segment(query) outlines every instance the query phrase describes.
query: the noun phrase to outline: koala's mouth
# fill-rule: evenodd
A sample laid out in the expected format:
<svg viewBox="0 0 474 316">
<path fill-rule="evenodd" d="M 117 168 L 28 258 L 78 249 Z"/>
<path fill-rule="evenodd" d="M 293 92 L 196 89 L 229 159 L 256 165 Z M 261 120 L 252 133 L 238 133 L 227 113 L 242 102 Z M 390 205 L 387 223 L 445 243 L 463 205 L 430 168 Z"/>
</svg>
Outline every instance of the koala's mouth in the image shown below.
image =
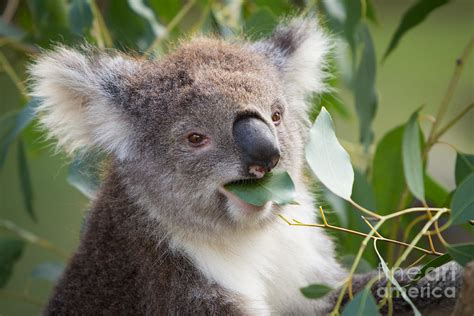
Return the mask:
<svg viewBox="0 0 474 316">
<path fill-rule="evenodd" d="M 223 185 L 219 188 L 219 192 L 227 198 L 228 202 L 232 205 L 236 207 L 245 213 L 249 214 L 252 213 L 261 213 L 271 202 L 266 203 L 265 205 L 259 206 L 253 205 L 246 202 L 230 191 L 226 189 L 226 186 L 231 185 L 244 185 L 255 184 L 261 181 L 263 179 L 253 178 L 242 178 L 244 179 L 239 179 L 228 182 Z"/>
<path fill-rule="evenodd" d="M 224 185 L 224 187 L 228 185 L 239 185 L 254 184 L 258 183 L 261 179 L 253 178 L 248 178 L 244 179 L 240 179 L 232 181 L 229 182 Z"/>
</svg>

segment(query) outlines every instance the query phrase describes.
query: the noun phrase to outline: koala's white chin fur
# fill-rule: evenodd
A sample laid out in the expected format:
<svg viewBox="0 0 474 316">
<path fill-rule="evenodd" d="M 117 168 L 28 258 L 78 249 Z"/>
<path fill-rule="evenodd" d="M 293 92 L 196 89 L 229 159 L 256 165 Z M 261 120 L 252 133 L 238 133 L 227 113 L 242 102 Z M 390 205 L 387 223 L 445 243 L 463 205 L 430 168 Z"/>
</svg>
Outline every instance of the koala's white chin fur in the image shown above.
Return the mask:
<svg viewBox="0 0 474 316">
<path fill-rule="evenodd" d="M 225 288 L 244 297 L 247 305 L 245 307 L 248 314 L 264 315 L 273 314 L 319 314 L 329 302 L 318 300 L 310 300 L 303 297 L 299 289 L 312 283 L 323 283 L 335 288 L 341 284 L 347 272 L 336 262 L 332 241 L 320 228 L 298 227 L 291 227 L 282 221 L 270 221 L 259 229 L 244 229 L 221 235 L 212 241 L 172 239 L 174 248 L 185 253 L 205 276 Z M 300 205 L 284 206 L 281 211 L 287 216 L 309 223 L 314 223 L 316 218 L 312 200 L 307 192 L 297 196 Z M 261 212 L 268 212 L 259 216 L 277 216 L 271 213 L 271 205 L 266 205 Z M 243 216 L 243 212 L 231 204 L 230 211 Z"/>
</svg>

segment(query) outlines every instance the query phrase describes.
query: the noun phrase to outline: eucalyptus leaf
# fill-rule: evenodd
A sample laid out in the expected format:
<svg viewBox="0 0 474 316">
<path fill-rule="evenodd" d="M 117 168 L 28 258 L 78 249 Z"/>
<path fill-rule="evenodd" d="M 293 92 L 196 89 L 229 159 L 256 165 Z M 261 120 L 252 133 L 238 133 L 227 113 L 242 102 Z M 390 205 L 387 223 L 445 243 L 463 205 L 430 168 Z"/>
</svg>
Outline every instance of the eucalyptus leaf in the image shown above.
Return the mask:
<svg viewBox="0 0 474 316">
<path fill-rule="evenodd" d="M 260 8 L 250 16 L 245 25 L 245 33 L 249 35 L 253 35 L 253 38 L 257 39 L 270 34 L 278 22 L 278 19 L 268 7 Z"/>
<path fill-rule="evenodd" d="M 1 238 L 0 241 L 0 288 L 5 287 L 9 280 L 13 271 L 13 267 L 17 260 L 21 257 L 24 247 L 24 242 L 20 240 L 16 239 L 5 238 Z"/>
<path fill-rule="evenodd" d="M 26 210 L 30 217 L 35 221 L 37 221 L 37 217 L 34 211 L 33 200 L 33 192 L 30 173 L 27 159 L 26 154 L 24 149 L 24 145 L 22 141 L 18 141 L 18 152 L 17 150 L 18 157 L 17 161 L 18 163 L 18 169 L 20 177 L 20 186 Z"/>
<path fill-rule="evenodd" d="M 474 244 L 470 243 L 466 243 L 468 244 L 458 244 L 450 245 L 446 247 L 448 252 L 454 260 L 463 266 L 465 266 L 470 262 L 474 260 Z"/>
<path fill-rule="evenodd" d="M 383 271 L 387 279 L 389 279 L 394 286 L 395 286 L 400 293 L 402 297 L 411 307 L 415 316 L 421 316 L 421 314 L 417 308 L 406 293 L 406 290 L 399 284 L 397 280 L 392 274 L 385 261 L 381 255 L 377 247 L 377 239 L 375 239 L 373 245 L 374 243 L 374 249 L 376 253 L 379 258 Z"/>
<path fill-rule="evenodd" d="M 354 296 L 354 297 L 344 308 L 341 315 L 344 316 L 369 316 L 367 315 L 373 316 L 380 315 L 378 309 L 377 304 L 371 292 L 370 286 L 365 288 Z"/>
<path fill-rule="evenodd" d="M 301 293 L 307 298 L 312 299 L 316 299 L 320 298 L 324 296 L 333 290 L 332 288 L 326 285 L 322 284 L 313 284 L 306 287 L 300 289 Z"/>
<path fill-rule="evenodd" d="M 376 83 L 376 56 L 371 35 L 368 27 L 365 26 L 361 28 L 361 34 L 364 44 L 362 55 L 357 71 L 354 84 L 354 90 L 356 110 L 359 120 L 360 141 L 364 146 L 366 150 L 373 140 L 373 136 L 372 123 L 376 113 L 378 101 L 375 85 Z"/>
<path fill-rule="evenodd" d="M 430 13 L 439 7 L 449 2 L 451 0 L 420 0 L 411 7 L 408 10 L 403 16 L 399 25 L 393 36 L 385 53 L 383 59 L 385 60 L 389 55 L 397 46 L 399 42 L 406 32 L 413 28 L 425 20 Z"/>
<path fill-rule="evenodd" d="M 158 22 L 152 9 L 145 4 L 144 0 L 128 0 L 128 3 L 131 9 L 137 14 L 146 20 L 149 24 L 153 32 L 156 37 L 161 37 L 166 35 L 166 28 L 162 24 Z"/>
<path fill-rule="evenodd" d="M 89 152 L 89 153 L 80 155 L 74 158 L 70 165 L 67 180 L 70 184 L 76 188 L 82 193 L 89 198 L 94 198 L 100 185 L 101 164 L 104 159 L 104 155 L 99 152 Z"/>
<path fill-rule="evenodd" d="M 449 192 L 440 184 L 427 174 L 424 174 L 424 184 L 426 192 L 426 199 L 433 205 L 437 207 L 443 207 L 447 200 L 449 196 Z"/>
<path fill-rule="evenodd" d="M 474 156 L 473 154 L 469 154 L 458 152 L 456 157 L 455 170 L 455 179 L 456 185 L 459 185 L 466 177 L 472 173 L 474 173 Z"/>
<path fill-rule="evenodd" d="M 33 119 L 35 115 L 35 109 L 39 104 L 39 100 L 36 98 L 32 98 L 22 110 L 18 112 L 14 113 L 10 113 L 6 114 L 0 118 L 0 168 L 2 167 L 5 161 L 9 146 L 22 131 L 24 129 L 30 124 Z"/>
<path fill-rule="evenodd" d="M 0 18 L 0 36 L 5 37 L 6 37 L 17 40 L 21 40 L 25 35 L 25 33 L 20 29 L 16 27 L 6 23 L 4 20 Z"/>
<path fill-rule="evenodd" d="M 416 110 L 411 116 L 404 128 L 402 147 L 403 166 L 405 178 L 409 189 L 417 199 L 424 202 L 425 200 L 425 193 L 423 175 L 423 168 L 422 155 L 420 141 L 420 129 L 418 123 L 418 116 L 419 110 Z"/>
<path fill-rule="evenodd" d="M 310 131 L 309 141 L 306 147 L 306 159 L 311 169 L 319 180 L 333 193 L 346 200 L 351 200 L 351 196 L 354 179 L 354 174 L 349 155 L 340 144 L 336 137 L 332 120 L 330 114 L 323 106 L 313 126 Z"/>
<path fill-rule="evenodd" d="M 451 255 L 447 253 L 447 254 L 442 255 L 430 261 L 423 266 L 417 273 L 413 278 L 413 282 L 415 282 L 422 278 L 428 273 L 432 270 L 452 260 L 452 259 Z"/>
<path fill-rule="evenodd" d="M 286 171 L 281 171 L 275 170 L 266 174 L 262 179 L 251 181 L 244 183 L 231 183 L 226 185 L 225 188 L 244 201 L 252 205 L 259 206 L 265 205 L 268 201 L 272 201 L 276 204 L 280 205 L 291 204 L 296 204 L 295 200 L 295 187 L 293 182 L 289 175 Z"/>
<path fill-rule="evenodd" d="M 93 19 L 93 14 L 90 5 L 89 0 L 73 0 L 70 5 L 69 10 L 69 24 L 71 31 L 79 35 L 85 34 L 89 30 L 92 25 Z"/>
<path fill-rule="evenodd" d="M 405 181 L 403 175 L 402 148 L 403 126 L 392 129 L 380 140 L 377 146 L 373 163 L 373 169 L 372 182 L 374 189 L 377 208 L 379 214 L 386 214 L 398 209 L 400 200 L 405 187 Z"/>
<path fill-rule="evenodd" d="M 55 283 L 59 278 L 63 272 L 65 267 L 63 263 L 59 262 L 44 262 L 35 267 L 34 268 L 31 273 L 31 276 L 34 278 L 46 280 L 52 283 Z"/>
<path fill-rule="evenodd" d="M 474 173 L 471 173 L 468 177 L 461 182 L 454 193 L 451 204 L 451 214 L 450 221 L 451 225 L 457 225 L 467 223 L 469 220 L 474 219 Z"/>
</svg>

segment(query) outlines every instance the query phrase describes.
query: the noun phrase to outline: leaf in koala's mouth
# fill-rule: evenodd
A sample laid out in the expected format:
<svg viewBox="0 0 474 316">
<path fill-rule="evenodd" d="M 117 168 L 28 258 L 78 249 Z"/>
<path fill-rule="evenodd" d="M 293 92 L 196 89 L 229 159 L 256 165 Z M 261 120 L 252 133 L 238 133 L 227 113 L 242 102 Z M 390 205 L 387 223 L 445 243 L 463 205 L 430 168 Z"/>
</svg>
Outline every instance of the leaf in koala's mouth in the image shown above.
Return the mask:
<svg viewBox="0 0 474 316">
<path fill-rule="evenodd" d="M 249 204 L 257 206 L 263 206 L 269 201 L 271 201 L 278 205 L 293 204 L 298 204 L 295 200 L 295 187 L 293 182 L 289 175 L 286 171 L 275 171 L 268 173 L 261 179 L 243 180 L 235 181 L 225 185 L 225 189 L 231 192 L 241 199 Z"/>
</svg>

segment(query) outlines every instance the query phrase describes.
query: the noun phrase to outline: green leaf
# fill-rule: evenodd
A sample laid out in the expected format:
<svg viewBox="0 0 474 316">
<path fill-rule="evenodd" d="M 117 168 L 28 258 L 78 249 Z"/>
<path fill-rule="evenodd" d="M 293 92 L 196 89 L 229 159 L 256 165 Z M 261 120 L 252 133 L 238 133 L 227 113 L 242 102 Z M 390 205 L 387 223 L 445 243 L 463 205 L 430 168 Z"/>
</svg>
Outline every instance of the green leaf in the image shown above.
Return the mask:
<svg viewBox="0 0 474 316">
<path fill-rule="evenodd" d="M 245 33 L 249 35 L 256 39 L 269 35 L 277 24 L 278 20 L 271 10 L 267 7 L 262 7 L 257 10 L 250 16 L 245 25 Z"/>
<path fill-rule="evenodd" d="M 150 26 L 153 31 L 153 33 L 156 37 L 160 37 L 164 35 L 166 31 L 166 29 L 162 24 L 158 22 L 152 9 L 145 4 L 144 0 L 128 0 L 128 3 L 131 9 L 137 14 L 143 18 L 148 22 Z"/>
<path fill-rule="evenodd" d="M 459 185 L 454 193 L 451 204 L 451 212 L 450 221 L 451 225 L 457 225 L 465 223 L 474 218 L 474 173 L 472 173 Z"/>
<path fill-rule="evenodd" d="M 446 247 L 448 252 L 456 262 L 457 262 L 463 266 L 465 266 L 470 262 L 474 260 L 474 244 L 470 243 L 468 244 L 460 244 L 450 245 Z"/>
<path fill-rule="evenodd" d="M 386 214 L 398 209 L 400 200 L 405 187 L 405 181 L 403 176 L 402 149 L 403 126 L 391 130 L 385 135 L 378 144 L 376 150 L 373 163 L 373 170 L 372 181 L 374 189 L 377 208 L 379 214 Z"/>
<path fill-rule="evenodd" d="M 358 38 L 358 32 L 362 15 L 362 10 L 361 1 L 341 0 L 325 0 L 320 2 L 321 10 L 328 19 L 328 23 L 334 34 L 341 34 L 348 44 L 351 50 L 353 64 L 355 64 Z"/>
<path fill-rule="evenodd" d="M 286 171 L 280 171 L 276 170 L 266 174 L 262 179 L 261 179 L 245 183 L 235 183 L 227 184 L 225 188 L 247 203 L 257 206 L 262 206 L 269 201 L 272 201 L 278 205 L 295 204 L 294 197 L 295 199 L 295 187 L 293 182 L 289 175 Z"/>
<path fill-rule="evenodd" d="M 378 257 L 384 273 L 387 279 L 389 279 L 391 282 L 397 289 L 400 293 L 402 297 L 411 307 L 413 311 L 415 316 L 421 316 L 421 314 L 416 307 L 409 297 L 407 296 L 406 291 L 398 282 L 396 278 L 393 276 L 384 259 L 380 254 L 377 247 L 377 239 L 375 239 L 374 242 L 374 249 Z"/>
<path fill-rule="evenodd" d="M 33 98 L 22 110 L 13 114 L 9 113 L 0 118 L 0 168 L 2 167 L 5 161 L 9 146 L 21 132 L 33 119 L 35 115 L 35 108 L 39 105 L 39 101 L 37 98 Z"/>
<path fill-rule="evenodd" d="M 378 99 L 375 87 L 376 81 L 376 58 L 372 38 L 369 29 L 365 26 L 361 28 L 362 37 L 364 42 L 364 48 L 360 62 L 357 71 L 354 84 L 354 88 L 356 111 L 359 119 L 360 141 L 364 146 L 366 150 L 373 140 L 373 133 L 371 125 L 376 114 Z"/>
<path fill-rule="evenodd" d="M 38 221 L 34 211 L 33 200 L 33 191 L 31 182 L 29 169 L 27 159 L 24 148 L 24 145 L 22 141 L 18 141 L 18 169 L 20 177 L 20 186 L 26 210 L 30 217 L 35 221 Z"/>
<path fill-rule="evenodd" d="M 4 37 L 8 37 L 12 39 L 19 40 L 21 40 L 25 35 L 25 33 L 20 29 L 16 27 L 6 23 L 3 19 L 0 19 L 0 36 Z"/>
<path fill-rule="evenodd" d="M 349 155 L 340 144 L 336 137 L 332 120 L 330 115 L 327 111 L 323 106 L 310 132 L 309 142 L 306 147 L 306 159 L 311 169 L 319 180 L 333 193 L 346 200 L 350 200 L 351 196 L 354 179 L 354 174 Z"/>
<path fill-rule="evenodd" d="M 423 176 L 423 166 L 420 139 L 420 129 L 418 123 L 418 114 L 419 110 L 416 110 L 411 116 L 404 128 L 402 147 L 403 166 L 405 178 L 409 189 L 417 199 L 423 202 L 425 201 L 425 194 Z"/>
<path fill-rule="evenodd" d="M 24 247 L 24 242 L 20 240 L 7 238 L 1 238 L 0 241 L 0 288 L 5 287 L 8 282 L 13 271 L 13 267 L 17 260 L 21 257 Z"/>
<path fill-rule="evenodd" d="M 373 24 L 378 25 L 379 23 L 377 15 L 374 4 L 373 4 L 372 0 L 366 0 L 366 17 L 369 18 L 367 19 L 373 23 Z"/>
<path fill-rule="evenodd" d="M 384 55 L 383 59 L 385 60 L 388 56 L 397 46 L 403 35 L 408 31 L 419 24 L 433 11 L 437 8 L 449 2 L 451 0 L 419 0 L 418 2 L 408 9 L 408 10 L 404 15 L 397 29 L 394 34 Z"/>
<path fill-rule="evenodd" d="M 320 298 L 324 296 L 333 290 L 332 288 L 326 285 L 322 284 L 313 284 L 306 287 L 300 289 L 301 293 L 307 298 L 312 299 L 316 299 Z"/>
<path fill-rule="evenodd" d="M 71 31 L 79 35 L 85 34 L 89 30 L 92 25 L 93 19 L 93 14 L 88 0 L 73 0 L 69 8 L 69 26 Z"/>
<path fill-rule="evenodd" d="M 329 93 L 322 93 L 320 103 L 324 106 L 329 110 L 333 110 L 339 114 L 341 118 L 348 118 L 351 116 L 349 111 L 346 106 L 340 98 L 333 92 Z"/>
<path fill-rule="evenodd" d="M 34 26 L 37 44 L 43 47 L 51 46 L 55 41 L 59 41 L 62 43 L 71 43 L 71 33 L 69 30 L 67 0 L 44 0 L 40 1 L 34 0 L 27 0 L 28 7 L 31 13 L 32 19 Z"/>
<path fill-rule="evenodd" d="M 474 155 L 458 152 L 456 157 L 455 172 L 455 179 L 456 185 L 458 185 L 469 175 L 474 172 Z"/>
<path fill-rule="evenodd" d="M 412 282 L 415 282 L 422 278 L 428 273 L 432 271 L 434 269 L 452 260 L 452 258 L 450 254 L 444 254 L 444 255 L 437 257 L 434 259 L 425 264 L 418 272 L 414 277 Z"/>
<path fill-rule="evenodd" d="M 424 184 L 426 191 L 426 199 L 435 206 L 439 207 L 443 207 L 449 196 L 449 192 L 441 185 L 435 181 L 432 177 L 425 173 L 424 178 Z"/>
<path fill-rule="evenodd" d="M 41 264 L 40 264 L 33 269 L 30 275 L 34 278 L 46 280 L 52 283 L 55 283 L 59 278 L 63 272 L 65 267 L 63 263 L 59 262 L 45 262 Z"/>
<path fill-rule="evenodd" d="M 365 287 L 364 290 L 360 291 L 344 308 L 341 315 L 344 316 L 366 316 L 370 315 L 371 316 L 380 315 L 377 306 L 376 302 L 371 292 L 370 287 Z"/>
<path fill-rule="evenodd" d="M 93 199 L 100 185 L 101 164 L 104 159 L 104 154 L 97 152 L 89 152 L 89 153 L 78 156 L 74 158 L 69 167 L 69 170 L 67 178 L 68 182 L 82 193 L 89 198 Z"/>
</svg>

